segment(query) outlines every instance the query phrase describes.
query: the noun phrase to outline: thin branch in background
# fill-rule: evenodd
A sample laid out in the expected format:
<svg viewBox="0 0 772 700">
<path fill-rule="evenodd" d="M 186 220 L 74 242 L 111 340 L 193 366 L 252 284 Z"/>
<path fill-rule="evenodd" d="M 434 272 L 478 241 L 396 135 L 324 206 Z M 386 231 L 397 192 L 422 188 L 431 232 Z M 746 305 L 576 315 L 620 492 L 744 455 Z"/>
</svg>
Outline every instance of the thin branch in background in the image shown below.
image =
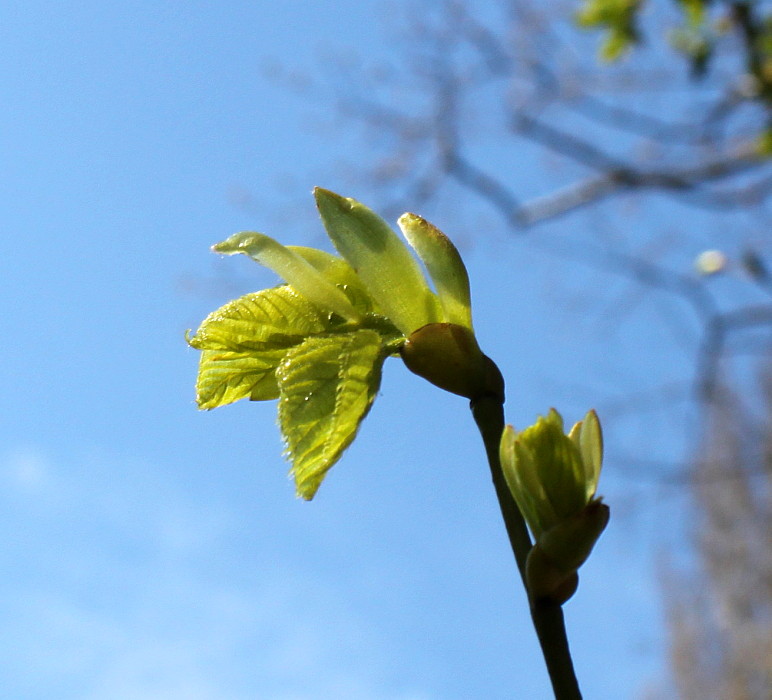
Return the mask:
<svg viewBox="0 0 772 700">
<path fill-rule="evenodd" d="M 527 212 L 522 218 L 529 224 L 563 215 L 570 211 L 593 203 L 618 192 L 639 189 L 648 189 L 692 195 L 684 201 L 702 206 L 717 207 L 743 206 L 748 193 L 744 192 L 741 200 L 732 199 L 729 192 L 714 192 L 700 193 L 699 189 L 718 180 L 727 179 L 755 168 L 766 166 L 766 161 L 759 157 L 755 144 L 749 144 L 735 150 L 734 154 L 682 168 L 654 169 L 625 162 L 610 155 L 591 143 L 521 112 L 513 116 L 511 126 L 514 131 L 575 162 L 602 173 L 598 176 L 588 178 L 544 197 L 539 202 L 524 205 Z M 756 198 L 766 197 L 772 189 L 762 189 L 756 182 L 753 191 Z"/>
<path fill-rule="evenodd" d="M 575 112 L 613 129 L 620 130 L 663 144 L 700 144 L 710 138 L 720 118 L 726 118 L 740 103 L 739 99 L 722 100 L 702 118 L 702 128 L 695 128 L 694 119 L 671 123 L 624 106 L 609 103 L 602 99 L 583 92 L 576 100 L 566 101 L 567 107 Z"/>
<path fill-rule="evenodd" d="M 772 327 L 772 305 L 743 307 L 723 314 L 716 314 L 706 323 L 702 342 L 698 351 L 695 376 L 695 392 L 698 399 L 703 402 L 711 402 L 715 400 L 720 378 L 720 362 L 729 336 L 755 327 Z"/>
<path fill-rule="evenodd" d="M 529 221 L 523 216 L 523 210 L 519 202 L 510 189 L 493 176 L 473 165 L 456 152 L 451 151 L 444 154 L 443 161 L 444 171 L 463 186 L 483 197 L 497 210 L 511 227 L 518 230 L 522 229 Z"/>
</svg>

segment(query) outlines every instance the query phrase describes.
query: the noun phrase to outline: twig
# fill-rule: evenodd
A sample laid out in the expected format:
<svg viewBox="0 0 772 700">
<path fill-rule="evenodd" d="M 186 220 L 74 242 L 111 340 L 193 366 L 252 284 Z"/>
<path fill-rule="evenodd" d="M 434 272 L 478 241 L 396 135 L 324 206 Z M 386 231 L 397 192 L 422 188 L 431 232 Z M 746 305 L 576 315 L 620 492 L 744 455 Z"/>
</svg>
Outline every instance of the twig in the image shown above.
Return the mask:
<svg viewBox="0 0 772 700">
<path fill-rule="evenodd" d="M 523 518 L 506 483 L 499 458 L 499 445 L 504 427 L 503 401 L 499 396 L 485 395 L 472 401 L 470 407 L 483 439 L 494 485 L 507 532 L 523 584 L 527 589 L 525 575 L 526 560 L 531 547 L 531 541 Z M 552 685 L 556 700 L 581 700 L 581 694 L 576 677 L 568 643 L 562 609 L 559 604 L 548 600 L 530 601 L 530 610 Z"/>
</svg>

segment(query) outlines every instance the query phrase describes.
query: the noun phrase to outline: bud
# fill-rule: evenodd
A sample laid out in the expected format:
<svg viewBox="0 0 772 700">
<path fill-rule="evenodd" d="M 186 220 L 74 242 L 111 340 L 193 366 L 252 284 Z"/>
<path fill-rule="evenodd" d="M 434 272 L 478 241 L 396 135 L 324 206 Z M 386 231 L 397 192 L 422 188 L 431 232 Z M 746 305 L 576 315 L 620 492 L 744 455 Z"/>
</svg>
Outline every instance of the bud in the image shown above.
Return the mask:
<svg viewBox="0 0 772 700">
<path fill-rule="evenodd" d="M 578 575 L 577 571 L 567 572 L 555 565 L 548 555 L 536 544 L 529 553 L 526 562 L 526 585 L 531 600 L 536 601 L 549 600 L 561 605 L 573 596 L 578 586 Z"/>
<path fill-rule="evenodd" d="M 576 584 L 576 571 L 587 558 L 608 521 L 610 509 L 595 496 L 602 460 L 603 445 L 600 425 L 594 411 L 588 412 L 584 420 L 575 424 L 567 436 L 564 432 L 562 417 L 552 408 L 546 417 L 539 417 L 536 424 L 519 433 L 508 425 L 502 436 L 500 453 L 503 471 L 511 492 L 536 540 L 536 544 L 529 554 L 526 570 L 529 591 L 533 599 L 550 598 L 561 604 L 573 594 Z"/>
<path fill-rule="evenodd" d="M 492 394 L 503 399 L 504 390 L 503 379 L 497 367 L 480 349 L 472 331 L 465 327 L 450 323 L 432 323 L 424 326 L 411 334 L 400 350 L 401 355 L 408 369 L 442 389 L 474 400 L 488 394 Z"/>
<path fill-rule="evenodd" d="M 727 256 L 722 252 L 718 250 L 707 250 L 699 254 L 695 260 L 694 265 L 698 274 L 705 276 L 712 276 L 724 271 L 728 264 Z"/>
</svg>

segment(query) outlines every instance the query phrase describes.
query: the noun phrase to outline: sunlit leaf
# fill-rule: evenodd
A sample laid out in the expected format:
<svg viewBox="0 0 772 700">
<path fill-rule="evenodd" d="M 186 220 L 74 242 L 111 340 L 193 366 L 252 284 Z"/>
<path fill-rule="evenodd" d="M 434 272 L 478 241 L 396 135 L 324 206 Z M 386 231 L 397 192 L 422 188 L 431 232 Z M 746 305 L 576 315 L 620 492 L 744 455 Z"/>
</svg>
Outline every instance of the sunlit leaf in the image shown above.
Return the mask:
<svg viewBox="0 0 772 700">
<path fill-rule="evenodd" d="M 330 282 L 310 263 L 305 258 L 266 235 L 254 232 L 241 232 L 212 247 L 216 252 L 229 255 L 242 253 L 246 255 L 275 272 L 298 292 L 321 309 L 338 314 L 342 318 L 352 321 L 360 321 L 361 317 L 343 292 Z"/>
<path fill-rule="evenodd" d="M 443 310 L 446 321 L 472 329 L 470 285 L 467 270 L 456 247 L 445 234 L 432 224 L 421 217 L 411 213 L 406 213 L 398 219 L 398 224 L 407 240 L 423 262 L 433 282 Z"/>
<path fill-rule="evenodd" d="M 204 350 L 201 355 L 196 390 L 196 400 L 200 409 L 208 410 L 246 398 L 254 400 L 270 400 L 280 397 L 275 377 L 275 369 L 287 353 L 285 349 L 254 353 L 242 353 L 217 350 Z"/>
<path fill-rule="evenodd" d="M 537 477 L 536 468 L 530 451 L 518 441 L 518 435 L 512 425 L 507 425 L 503 432 L 500 447 L 500 459 L 505 479 L 522 515 L 536 538 L 541 534 L 539 512 L 536 501 L 544 496 L 542 487 Z"/>
<path fill-rule="evenodd" d="M 247 295 L 230 302 L 209 315 L 189 341 L 190 345 L 202 351 L 196 388 L 197 402 L 200 409 L 211 409 L 244 398 L 262 400 L 278 398 L 279 393 L 274 374 L 277 367 L 289 349 L 300 343 L 310 334 L 332 330 L 330 322 L 322 312 L 289 287 L 282 286 Z"/>
<path fill-rule="evenodd" d="M 316 188 L 314 192 L 323 223 L 331 240 L 338 251 L 354 269 L 368 292 L 384 315 L 388 317 L 406 336 L 423 325 L 443 320 L 438 300 L 428 287 L 418 264 L 408 249 L 386 222 L 368 208 L 355 200 L 343 197 L 324 189 Z"/>
<path fill-rule="evenodd" d="M 308 500 L 314 496 L 324 476 L 355 437 L 359 426 L 372 404 L 380 383 L 381 369 L 385 354 L 381 336 L 373 330 L 359 330 L 350 333 L 311 337 L 288 353 L 276 372 L 280 391 L 279 420 L 299 495 Z"/>
<path fill-rule="evenodd" d="M 287 246 L 287 248 L 302 257 L 322 274 L 325 279 L 333 284 L 343 292 L 357 311 L 363 315 L 376 310 L 370 297 L 360 279 L 352 267 L 343 259 L 337 256 L 315 248 L 299 246 Z"/>
<path fill-rule="evenodd" d="M 268 343 L 284 344 L 286 337 L 302 338 L 310 334 L 330 330 L 331 324 L 325 314 L 290 287 L 283 285 L 243 296 L 226 304 L 207 316 L 195 334 L 188 340 L 192 346 L 199 349 L 220 349 L 236 351 L 261 350 Z"/>
<path fill-rule="evenodd" d="M 588 500 L 594 496 L 597 488 L 603 459 L 603 440 L 601 426 L 595 411 L 591 409 L 581 423 L 579 443 L 580 450 L 585 470 L 586 496 Z"/>
</svg>

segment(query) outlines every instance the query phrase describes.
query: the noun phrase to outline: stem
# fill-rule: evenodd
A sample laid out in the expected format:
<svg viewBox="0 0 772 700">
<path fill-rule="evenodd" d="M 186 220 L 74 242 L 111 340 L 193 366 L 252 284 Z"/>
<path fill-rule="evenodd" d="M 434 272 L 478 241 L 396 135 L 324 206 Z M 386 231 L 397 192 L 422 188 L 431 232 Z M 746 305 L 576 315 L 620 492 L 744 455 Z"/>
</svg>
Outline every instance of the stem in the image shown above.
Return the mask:
<svg viewBox="0 0 772 700">
<path fill-rule="evenodd" d="M 511 546 L 523 584 L 526 587 L 525 569 L 527 556 L 532 545 L 525 522 L 507 484 L 500 464 L 499 447 L 504 427 L 504 419 L 503 404 L 498 397 L 488 395 L 472 401 L 470 405 L 474 417 L 483 439 L 494 486 Z"/>
<path fill-rule="evenodd" d="M 525 522 L 506 483 L 499 458 L 499 445 L 504 427 L 503 396 L 486 394 L 471 401 L 470 405 L 473 416 L 482 436 L 496 493 L 510 543 L 524 587 L 528 590 L 525 575 L 526 560 L 532 545 Z M 530 610 L 532 619 L 542 650 L 556 700 L 581 700 L 581 694 L 575 674 L 569 648 L 562 609 L 559 604 L 549 600 L 539 601 L 530 600 Z"/>
</svg>

